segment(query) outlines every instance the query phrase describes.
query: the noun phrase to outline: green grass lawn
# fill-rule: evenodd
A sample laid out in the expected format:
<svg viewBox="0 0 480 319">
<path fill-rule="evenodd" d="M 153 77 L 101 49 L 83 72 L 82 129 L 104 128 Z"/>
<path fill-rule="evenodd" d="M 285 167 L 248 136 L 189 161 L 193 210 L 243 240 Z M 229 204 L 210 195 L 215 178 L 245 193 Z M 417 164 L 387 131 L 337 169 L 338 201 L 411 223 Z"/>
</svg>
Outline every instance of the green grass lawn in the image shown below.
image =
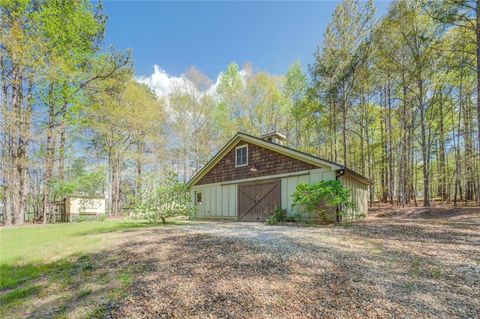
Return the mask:
<svg viewBox="0 0 480 319">
<path fill-rule="evenodd" d="M 36 307 L 43 307 L 47 312 L 51 310 L 50 317 L 98 317 L 105 296 L 113 298 L 123 291 L 131 283 L 134 273 L 140 269 L 115 268 L 109 264 L 117 264 L 117 257 L 111 250 L 129 231 L 153 225 L 143 221 L 100 221 L 43 225 L 29 225 L 21 227 L 0 228 L 0 318 L 20 318 Z M 52 304 L 36 304 L 36 299 L 53 299 Z M 85 313 L 77 314 L 71 313 L 71 309 L 89 309 Z M 104 288 L 104 293 L 97 293 Z"/>
<path fill-rule="evenodd" d="M 44 225 L 31 225 L 20 227 L 12 227 L 0 229 L 0 264 L 15 262 L 30 262 L 38 260 L 43 261 L 48 260 L 50 261 L 64 257 L 71 254 L 76 254 L 92 252 L 96 251 L 108 243 L 109 236 L 102 235 L 141 227 L 152 226 L 149 223 L 140 221 L 96 221 L 76 223 L 68 223 Z"/>
</svg>

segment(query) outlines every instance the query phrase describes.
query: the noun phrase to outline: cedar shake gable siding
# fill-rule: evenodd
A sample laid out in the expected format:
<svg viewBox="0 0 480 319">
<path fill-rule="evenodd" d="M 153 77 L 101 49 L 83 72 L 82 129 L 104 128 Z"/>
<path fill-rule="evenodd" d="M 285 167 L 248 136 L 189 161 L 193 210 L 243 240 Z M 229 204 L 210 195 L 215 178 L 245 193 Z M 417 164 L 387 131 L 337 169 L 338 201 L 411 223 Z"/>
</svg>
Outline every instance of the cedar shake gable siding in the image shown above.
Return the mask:
<svg viewBox="0 0 480 319">
<path fill-rule="evenodd" d="M 244 141 L 239 141 L 215 166 L 211 168 L 209 172 L 198 181 L 195 185 L 199 185 L 223 182 L 265 176 L 295 172 L 314 169 L 319 167 L 313 165 L 279 153 L 254 144 L 248 143 Z M 235 167 L 235 153 L 236 147 L 240 146 L 248 144 L 248 165 L 240 167 Z M 255 165 L 256 171 L 250 171 Z"/>
</svg>

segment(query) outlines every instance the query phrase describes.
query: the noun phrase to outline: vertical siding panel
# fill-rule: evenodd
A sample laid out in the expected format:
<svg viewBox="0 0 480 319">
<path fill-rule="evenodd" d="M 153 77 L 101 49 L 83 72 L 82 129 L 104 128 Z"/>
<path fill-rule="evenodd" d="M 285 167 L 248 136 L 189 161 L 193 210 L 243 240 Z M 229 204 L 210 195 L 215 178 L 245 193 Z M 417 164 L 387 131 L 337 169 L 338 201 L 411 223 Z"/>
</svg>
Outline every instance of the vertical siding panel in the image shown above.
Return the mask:
<svg viewBox="0 0 480 319">
<path fill-rule="evenodd" d="M 298 177 L 298 184 L 303 183 L 307 183 L 308 185 L 309 181 L 309 175 L 302 175 Z"/>
<path fill-rule="evenodd" d="M 323 175 L 323 180 L 335 180 L 335 172 L 332 170 L 328 171 L 325 171 Z"/>
<path fill-rule="evenodd" d="M 354 217 L 355 219 L 358 215 L 358 211 L 362 209 L 361 204 L 362 204 L 360 200 L 360 191 L 358 183 L 355 180 L 354 184 L 356 195 L 357 208 L 354 212 Z"/>
<path fill-rule="evenodd" d="M 366 213 L 364 212 L 366 207 L 365 204 L 365 200 L 367 197 L 366 198 L 367 193 L 365 192 L 364 185 L 362 185 L 362 209 L 361 213 L 364 214 Z"/>
<path fill-rule="evenodd" d="M 360 199 L 361 199 L 360 194 L 360 188 L 358 182 L 354 182 L 356 194 L 356 200 L 358 204 L 358 207 L 354 213 L 354 217 L 357 217 L 359 213 L 359 212 L 362 208 L 362 203 Z"/>
<path fill-rule="evenodd" d="M 348 212 L 350 215 L 351 213 L 353 218 L 357 218 L 361 215 L 368 215 L 368 186 L 364 184 L 354 180 L 345 177 L 341 177 L 342 184 L 351 191 L 352 199 L 356 205 L 356 210 L 349 209 Z"/>
<path fill-rule="evenodd" d="M 208 188 L 210 188 L 210 214 L 211 216 L 215 216 L 216 214 L 216 198 L 215 187 L 213 186 L 212 186 Z"/>
<path fill-rule="evenodd" d="M 214 194 L 213 189 L 210 185 L 208 188 L 209 198 L 208 215 L 209 216 L 215 215 L 214 214 L 214 209 L 213 205 L 214 201 Z"/>
<path fill-rule="evenodd" d="M 290 209 L 288 206 L 288 179 L 286 178 L 281 178 L 281 207 L 286 210 L 289 211 Z"/>
<path fill-rule="evenodd" d="M 353 190 L 355 195 L 355 201 L 357 204 L 357 209 L 356 209 L 352 211 L 353 217 L 354 218 L 356 217 L 356 213 L 359 208 L 358 209 L 359 204 L 358 197 L 359 199 L 358 194 L 358 188 L 355 186 L 357 186 L 355 181 L 351 181 Z"/>
<path fill-rule="evenodd" d="M 354 181 L 351 181 L 352 189 L 353 190 L 355 203 L 357 204 L 357 208 L 356 209 L 352 211 L 352 215 L 354 219 L 355 218 L 356 212 L 357 209 L 358 211 L 358 194 L 356 184 Z"/>
<path fill-rule="evenodd" d="M 203 197 L 204 212 L 204 216 L 209 216 L 210 206 L 210 196 L 209 187 L 205 187 L 203 190 L 203 194 L 204 198 Z"/>
<path fill-rule="evenodd" d="M 201 188 L 197 190 L 202 193 L 202 204 L 199 208 L 199 212 L 201 217 L 205 216 L 205 204 L 206 206 L 205 201 L 206 201 L 205 194 L 205 189 Z"/>
<path fill-rule="evenodd" d="M 222 203 L 222 215 L 225 216 L 229 216 L 229 203 L 230 199 L 229 194 L 229 189 L 230 185 L 223 185 L 225 186 L 221 186 L 221 190 L 222 196 L 221 195 Z"/>
<path fill-rule="evenodd" d="M 214 187 L 212 186 L 210 186 L 209 189 L 210 198 L 209 211 L 209 216 L 214 216 L 215 214 L 215 206 L 214 206 L 216 202 L 215 197 Z"/>
<path fill-rule="evenodd" d="M 364 198 L 365 193 L 363 187 L 364 186 L 359 183 L 359 200 L 361 204 L 361 211 L 360 209 L 359 214 L 363 214 L 364 208 L 365 208 L 364 205 L 364 200 L 365 196 Z"/>
<path fill-rule="evenodd" d="M 217 216 L 217 206 L 216 208 L 217 201 L 217 197 L 216 186 L 212 186 L 210 187 L 211 199 L 211 215 L 213 216 Z"/>
<path fill-rule="evenodd" d="M 293 201 L 292 196 L 295 191 L 298 184 L 303 183 L 311 183 L 310 175 L 301 175 L 299 176 L 294 176 L 281 178 L 281 207 L 289 212 L 296 212 L 297 210 L 292 208 Z M 321 175 L 317 174 L 317 178 Z"/>
<path fill-rule="evenodd" d="M 229 185 L 228 188 L 228 198 L 229 196 L 228 205 L 228 216 L 235 216 L 235 205 L 236 199 L 235 201 L 236 194 L 235 189 L 235 185 Z"/>
<path fill-rule="evenodd" d="M 288 187 L 287 202 L 288 210 L 291 210 L 296 213 L 297 209 L 292 209 L 292 207 L 293 201 L 291 196 L 293 193 L 298 183 L 298 178 L 295 176 L 291 177 L 289 177 L 287 181 Z"/>
<path fill-rule="evenodd" d="M 238 195 L 237 197 L 238 191 L 238 184 L 234 184 L 233 187 L 233 200 L 234 198 L 233 205 L 233 216 L 237 217 L 238 215 Z"/>
<path fill-rule="evenodd" d="M 216 198 L 216 216 L 224 216 L 223 207 L 222 203 L 223 199 L 222 187 L 221 185 L 217 185 L 215 188 Z"/>
<path fill-rule="evenodd" d="M 357 205 L 358 208 L 358 203 L 356 193 L 356 189 L 353 181 L 350 180 L 349 183 L 350 181 L 350 186 L 352 191 L 354 203 L 355 202 Z M 355 210 L 352 210 L 351 213 L 354 218 Z"/>
<path fill-rule="evenodd" d="M 309 174 L 310 179 L 310 183 L 313 184 L 320 182 L 322 179 L 323 181 L 323 174 L 324 174 L 323 170 L 317 172 Z"/>
<path fill-rule="evenodd" d="M 368 205 L 369 191 L 369 187 L 366 185 L 364 185 L 364 212 L 363 212 L 366 217 L 368 213 Z"/>
<path fill-rule="evenodd" d="M 364 207 L 365 205 L 364 212 L 365 216 L 369 215 L 368 214 L 368 200 L 370 196 L 370 191 L 369 186 L 365 185 L 364 184 L 365 189 L 365 193 L 364 198 L 365 196 L 364 203 Z"/>
</svg>

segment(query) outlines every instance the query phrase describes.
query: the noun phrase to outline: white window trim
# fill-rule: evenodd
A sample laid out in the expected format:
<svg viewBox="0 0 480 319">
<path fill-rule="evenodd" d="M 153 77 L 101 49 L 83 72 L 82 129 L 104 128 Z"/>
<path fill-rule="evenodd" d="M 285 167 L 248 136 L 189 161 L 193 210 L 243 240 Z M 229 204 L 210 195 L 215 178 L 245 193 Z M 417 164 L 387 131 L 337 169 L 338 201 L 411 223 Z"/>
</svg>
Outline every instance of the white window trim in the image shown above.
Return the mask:
<svg viewBox="0 0 480 319">
<path fill-rule="evenodd" d="M 248 144 L 244 144 L 246 145 L 237 146 L 235 149 L 235 167 L 241 167 L 248 166 Z M 237 165 L 237 150 L 242 148 L 246 148 L 246 163 L 241 165 Z"/>
</svg>

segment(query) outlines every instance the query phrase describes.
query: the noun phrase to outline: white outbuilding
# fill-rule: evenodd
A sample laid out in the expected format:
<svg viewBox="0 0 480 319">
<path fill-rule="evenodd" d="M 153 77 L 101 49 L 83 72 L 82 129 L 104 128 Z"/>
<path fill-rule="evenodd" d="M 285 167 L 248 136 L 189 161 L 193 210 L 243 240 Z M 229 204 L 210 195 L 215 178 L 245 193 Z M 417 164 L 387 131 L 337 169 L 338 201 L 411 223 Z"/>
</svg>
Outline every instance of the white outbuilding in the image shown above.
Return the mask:
<svg viewBox="0 0 480 319">
<path fill-rule="evenodd" d="M 296 211 L 292 206 L 292 195 L 299 183 L 316 183 L 322 180 L 339 180 L 350 190 L 357 209 L 347 212 L 353 219 L 367 215 L 368 210 L 369 180 L 365 177 L 344 166 L 285 146 L 286 136 L 275 132 L 256 137 L 243 133 L 237 133 L 194 177 L 188 182 L 192 195 L 192 200 L 197 207 L 197 218 L 206 219 L 219 219 L 249 221 L 264 221 L 278 208 L 282 208 L 290 212 Z M 332 218 L 335 220 L 335 211 Z"/>
</svg>

